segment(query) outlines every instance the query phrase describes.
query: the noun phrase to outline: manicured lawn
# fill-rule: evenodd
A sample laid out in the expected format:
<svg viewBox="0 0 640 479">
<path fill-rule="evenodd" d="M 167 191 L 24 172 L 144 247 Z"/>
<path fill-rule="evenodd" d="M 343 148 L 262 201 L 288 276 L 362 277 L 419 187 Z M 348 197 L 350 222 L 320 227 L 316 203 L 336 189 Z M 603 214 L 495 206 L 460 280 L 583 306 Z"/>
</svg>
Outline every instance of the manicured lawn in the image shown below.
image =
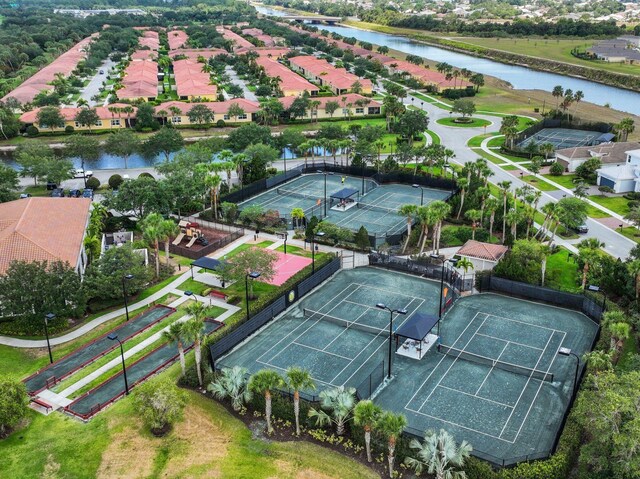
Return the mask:
<svg viewBox="0 0 640 479">
<path fill-rule="evenodd" d="M 551 191 L 559 189 L 543 180 L 539 176 L 535 177 L 532 175 L 528 175 L 521 178 L 523 180 L 542 191 Z M 504 166 L 503 169 L 507 169 Z"/>
<path fill-rule="evenodd" d="M 426 134 L 430 136 L 431 140 L 431 143 L 437 145 L 441 143 L 441 139 L 440 138 L 435 132 L 428 130 L 427 129 Z"/>
<path fill-rule="evenodd" d="M 489 141 L 487 146 L 491 148 L 492 147 L 500 147 L 504 145 L 505 140 L 506 139 L 502 136 L 491 139 L 490 141 Z"/>
<path fill-rule="evenodd" d="M 459 123 L 455 121 L 458 118 L 452 117 L 450 118 L 443 118 L 436 121 L 438 124 L 450 127 L 474 128 L 487 126 L 491 124 L 491 122 L 487 120 L 476 118 L 471 118 L 471 121 L 467 123 Z"/>
<path fill-rule="evenodd" d="M 189 277 L 186 281 L 179 285 L 177 289 L 184 291 L 190 291 L 197 295 L 202 296 L 204 291 L 212 287 L 208 285 L 190 278 Z"/>
<path fill-rule="evenodd" d="M 556 183 L 566 188 L 573 190 L 575 187 L 574 179 L 578 176 L 574 174 L 564 174 L 560 176 L 556 176 L 548 174 L 542 175 L 551 181 Z"/>
<path fill-rule="evenodd" d="M 547 260 L 546 281 L 546 286 L 565 291 L 576 292 L 579 290 L 578 281 L 578 265 L 573 261 L 573 257 L 569 257 L 569 251 L 563 248 L 555 254 L 549 256 Z"/>
<path fill-rule="evenodd" d="M 603 206 L 614 212 L 624 216 L 628 214 L 630 210 L 628 204 L 628 200 L 621 196 L 614 196 L 594 195 L 589 197 L 590 200 Z"/>
<path fill-rule="evenodd" d="M 630 227 L 625 227 L 621 229 L 616 227 L 616 231 L 622 234 L 626 237 L 638 243 L 640 243 L 640 231 L 636 228 L 632 226 L 628 226 Z"/>
<path fill-rule="evenodd" d="M 468 142 L 467 141 L 467 146 L 473 148 L 479 148 L 484 140 L 495 135 L 494 133 L 487 133 L 489 134 L 484 134 L 480 135 L 470 138 Z"/>
<path fill-rule="evenodd" d="M 259 243 L 254 244 L 250 243 L 244 243 L 240 245 L 224 255 L 225 260 L 232 258 L 241 252 L 253 247 L 264 248 L 273 244 L 273 241 L 266 240 Z"/>
<path fill-rule="evenodd" d="M 505 165 L 500 167 L 506 171 L 512 171 L 520 169 L 516 166 L 510 165 Z"/>
</svg>

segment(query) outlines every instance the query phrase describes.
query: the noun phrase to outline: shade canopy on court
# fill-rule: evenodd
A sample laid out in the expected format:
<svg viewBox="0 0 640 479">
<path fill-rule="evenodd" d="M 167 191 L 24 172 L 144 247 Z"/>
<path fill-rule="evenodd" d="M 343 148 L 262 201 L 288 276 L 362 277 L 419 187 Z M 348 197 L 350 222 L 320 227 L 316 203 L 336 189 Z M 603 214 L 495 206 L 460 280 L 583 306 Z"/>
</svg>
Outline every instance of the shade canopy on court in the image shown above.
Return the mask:
<svg viewBox="0 0 640 479">
<path fill-rule="evenodd" d="M 344 188 L 330 195 L 331 200 L 332 199 L 345 200 L 351 198 L 354 194 L 359 194 L 359 190 L 354 188 Z"/>
<path fill-rule="evenodd" d="M 196 260 L 192 262 L 190 266 L 192 279 L 193 279 L 193 267 L 201 268 L 212 272 L 216 272 L 219 267 L 225 263 L 221 261 L 213 258 L 205 256 Z"/>
<path fill-rule="evenodd" d="M 423 341 L 434 327 L 439 321 L 438 317 L 430 314 L 417 312 L 408 319 L 399 329 L 394 332 L 396 336 L 410 339 L 418 341 Z"/>
</svg>

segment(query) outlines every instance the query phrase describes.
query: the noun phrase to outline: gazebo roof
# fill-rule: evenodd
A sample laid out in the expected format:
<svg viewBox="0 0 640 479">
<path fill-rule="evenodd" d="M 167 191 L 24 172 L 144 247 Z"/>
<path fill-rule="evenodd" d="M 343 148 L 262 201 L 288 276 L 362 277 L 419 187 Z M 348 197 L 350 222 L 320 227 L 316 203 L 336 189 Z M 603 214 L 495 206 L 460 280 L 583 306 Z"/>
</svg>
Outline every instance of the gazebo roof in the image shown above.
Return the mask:
<svg viewBox="0 0 640 479">
<path fill-rule="evenodd" d="M 395 333 L 396 335 L 415 340 L 422 341 L 439 321 L 438 317 L 434 315 L 423 313 L 414 313 Z"/>
<path fill-rule="evenodd" d="M 332 194 L 331 193 L 330 198 L 341 199 L 347 199 L 359 192 L 359 190 L 354 188 L 344 188 Z"/>
<path fill-rule="evenodd" d="M 205 269 L 212 271 L 216 270 L 223 263 L 216 259 L 204 256 L 196 260 L 191 263 L 191 268 L 193 266 Z"/>
</svg>

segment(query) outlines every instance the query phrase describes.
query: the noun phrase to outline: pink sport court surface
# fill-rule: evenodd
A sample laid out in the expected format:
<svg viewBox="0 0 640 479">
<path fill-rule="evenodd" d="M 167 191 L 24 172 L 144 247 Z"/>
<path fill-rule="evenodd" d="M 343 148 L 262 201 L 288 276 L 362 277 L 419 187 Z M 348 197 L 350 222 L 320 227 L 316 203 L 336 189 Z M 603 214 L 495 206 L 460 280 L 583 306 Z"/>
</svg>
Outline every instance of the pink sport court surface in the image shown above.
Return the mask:
<svg viewBox="0 0 640 479">
<path fill-rule="evenodd" d="M 312 259 L 306 257 L 290 254 L 285 254 L 277 251 L 273 251 L 278 257 L 278 259 L 274 266 L 274 271 L 276 272 L 272 280 L 266 282 L 269 284 L 279 286 L 286 282 L 291 277 L 305 267 L 312 263 Z"/>
</svg>

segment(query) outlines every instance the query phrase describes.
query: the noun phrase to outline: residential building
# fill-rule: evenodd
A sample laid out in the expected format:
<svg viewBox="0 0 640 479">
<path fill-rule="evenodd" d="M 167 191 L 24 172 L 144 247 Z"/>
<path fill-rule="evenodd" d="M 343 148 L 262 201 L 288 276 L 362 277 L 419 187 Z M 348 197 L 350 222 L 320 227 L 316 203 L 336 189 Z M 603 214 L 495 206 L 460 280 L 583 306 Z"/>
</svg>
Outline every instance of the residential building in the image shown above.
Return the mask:
<svg viewBox="0 0 640 479">
<path fill-rule="evenodd" d="M 624 162 L 612 165 L 608 165 L 597 170 L 597 184 L 600 186 L 606 186 L 611 188 L 616 193 L 640 192 L 640 144 L 635 143 L 635 149 L 629 149 L 624 152 Z"/>
<path fill-rule="evenodd" d="M 271 58 L 276 60 L 284 58 L 291 50 L 285 47 L 278 48 L 266 47 L 253 47 L 251 48 L 242 48 L 236 49 L 234 53 L 239 54 L 237 55 L 245 54 L 249 52 L 253 52 L 257 53 L 261 57 L 266 57 Z"/>
<path fill-rule="evenodd" d="M 289 59 L 289 62 L 293 70 L 300 73 L 306 77 L 311 81 L 321 86 L 327 86 L 332 90 L 335 95 L 341 95 L 352 92 L 354 84 L 359 83 L 361 88 L 360 93 L 367 94 L 372 94 L 372 84 L 370 80 L 361 78 L 348 72 L 343 68 L 337 68 L 323 59 L 316 58 L 315 56 L 297 56 Z"/>
<path fill-rule="evenodd" d="M 157 52 L 150 50 L 146 49 L 148 50 L 137 50 L 133 53 L 132 53 L 130 57 L 131 61 L 146 60 L 156 60 L 157 58 Z"/>
<path fill-rule="evenodd" d="M 142 36 L 140 37 L 138 42 L 141 47 L 146 47 L 156 52 L 159 48 L 159 36 L 158 32 L 151 30 L 143 30 Z"/>
<path fill-rule="evenodd" d="M 217 87 L 211 83 L 210 74 L 203 71 L 203 64 L 195 62 L 191 60 L 179 60 L 173 62 L 173 70 L 175 81 L 175 88 L 180 99 L 191 101 L 195 99 L 209 101 L 215 101 L 217 98 Z"/>
<path fill-rule="evenodd" d="M 229 55 L 229 52 L 223 49 L 217 48 L 212 48 L 208 49 L 186 49 L 170 50 L 169 55 L 173 60 L 177 57 L 185 57 L 192 61 L 197 62 L 199 58 L 204 58 L 207 60 L 212 57 L 219 55 Z"/>
<path fill-rule="evenodd" d="M 192 124 L 189 119 L 187 114 L 194 105 L 204 105 L 214 112 L 213 124 L 221 120 L 232 123 L 247 123 L 253 121 L 256 113 L 260 110 L 260 104 L 243 98 L 236 99 L 219 102 L 187 103 L 176 101 L 165 102 L 157 106 L 155 110 L 157 112 L 164 111 L 168 113 L 168 117 L 157 117 L 163 122 L 171 123 L 176 126 L 187 126 Z M 235 103 L 244 110 L 244 114 L 236 118 L 231 117 L 228 113 L 229 107 Z"/>
<path fill-rule="evenodd" d="M 357 117 L 380 114 L 382 105 L 380 102 L 371 99 L 358 94 L 349 93 L 343 96 L 329 97 L 320 97 L 312 98 L 309 100 L 320 103 L 313 108 L 309 108 L 304 118 L 313 119 L 319 119 L 347 117 Z M 296 97 L 292 96 L 279 99 L 285 110 L 289 109 Z M 330 102 L 338 103 L 339 107 L 331 114 L 326 111 L 326 105 Z"/>
<path fill-rule="evenodd" d="M 464 88 L 473 84 L 460 77 L 456 78 L 447 79 L 445 74 L 402 60 L 394 59 L 388 59 L 383 62 L 384 66 L 392 73 L 399 73 L 407 75 L 427 86 L 433 87 L 437 90 L 451 88 Z"/>
<path fill-rule="evenodd" d="M 170 50 L 175 50 L 181 48 L 185 45 L 188 40 L 188 36 L 186 32 L 182 30 L 172 30 L 167 33 L 168 42 Z"/>
<path fill-rule="evenodd" d="M 80 124 L 74 120 L 78 113 L 83 108 L 69 107 L 64 107 L 59 110 L 65 121 L 65 126 L 60 128 L 54 128 L 53 131 L 64 131 L 66 127 L 72 127 L 76 130 L 84 131 L 100 129 L 117 129 L 126 128 L 129 120 L 135 116 L 135 106 L 133 112 L 128 119 L 126 114 L 118 111 L 119 109 L 131 106 L 131 105 L 120 103 L 115 103 L 105 107 L 98 107 L 94 108 L 99 118 L 98 122 L 94 125 L 86 125 Z M 37 116 L 40 108 L 35 109 L 24 113 L 20 116 L 20 121 L 27 126 L 33 125 L 40 130 L 47 131 L 51 131 L 48 125 L 42 125 L 37 122 Z"/>
<path fill-rule="evenodd" d="M 0 274 L 5 274 L 12 261 L 62 261 L 67 263 L 82 276 L 87 266 L 87 258 L 83 243 L 89 218 L 91 200 L 86 198 L 65 198 L 34 197 L 1 203 L 0 206 Z"/>
<path fill-rule="evenodd" d="M 591 158 L 595 157 L 599 158 L 604 165 L 622 164 L 626 163 L 627 157 L 626 151 L 640 148 L 640 143 L 634 142 L 621 142 L 617 143 L 611 142 L 607 142 L 598 145 L 568 148 L 557 150 L 555 154 L 556 161 L 563 165 L 566 171 L 571 173 L 575 172 L 576 168 Z"/>
<path fill-rule="evenodd" d="M 232 42 L 234 46 L 234 51 L 239 48 L 248 48 L 250 49 L 254 47 L 252 43 L 245 39 L 241 36 L 226 28 L 222 28 L 222 31 L 221 31 L 223 38 Z"/>
<path fill-rule="evenodd" d="M 303 77 L 299 75 L 277 61 L 266 56 L 261 56 L 256 59 L 256 63 L 262 67 L 268 77 L 274 78 L 278 77 L 282 80 L 279 84 L 279 88 L 283 96 L 299 96 L 306 92 L 313 96 L 317 96 L 319 89 L 317 86 L 311 83 Z"/>
<path fill-rule="evenodd" d="M 122 81 L 123 88 L 116 91 L 116 95 L 120 99 L 136 100 L 141 99 L 147 101 L 153 100 L 157 97 L 158 91 L 158 66 L 155 61 L 147 60 L 140 60 L 138 61 L 132 61 L 126 69 Z"/>
</svg>

